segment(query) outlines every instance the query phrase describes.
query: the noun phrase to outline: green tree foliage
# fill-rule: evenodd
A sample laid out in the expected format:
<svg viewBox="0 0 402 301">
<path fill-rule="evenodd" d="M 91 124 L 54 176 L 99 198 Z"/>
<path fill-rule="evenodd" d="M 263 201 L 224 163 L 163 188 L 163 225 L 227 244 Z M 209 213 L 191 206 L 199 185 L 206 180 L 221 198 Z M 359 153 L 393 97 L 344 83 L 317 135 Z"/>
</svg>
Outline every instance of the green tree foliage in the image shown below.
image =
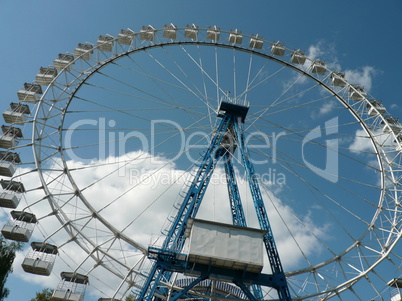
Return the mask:
<svg viewBox="0 0 402 301">
<path fill-rule="evenodd" d="M 36 295 L 36 297 L 31 299 L 30 301 L 51 301 L 52 296 L 53 292 L 53 290 L 46 288 L 47 289 L 43 289 L 41 292 L 37 292 Z"/>
<path fill-rule="evenodd" d="M 12 271 L 12 265 L 16 255 L 16 251 L 20 250 L 23 246 L 19 243 L 14 242 L 8 243 L 6 242 L 3 236 L 0 236 L 0 300 L 4 300 L 9 294 L 9 289 L 5 287 L 5 284 L 8 276 Z"/>
</svg>

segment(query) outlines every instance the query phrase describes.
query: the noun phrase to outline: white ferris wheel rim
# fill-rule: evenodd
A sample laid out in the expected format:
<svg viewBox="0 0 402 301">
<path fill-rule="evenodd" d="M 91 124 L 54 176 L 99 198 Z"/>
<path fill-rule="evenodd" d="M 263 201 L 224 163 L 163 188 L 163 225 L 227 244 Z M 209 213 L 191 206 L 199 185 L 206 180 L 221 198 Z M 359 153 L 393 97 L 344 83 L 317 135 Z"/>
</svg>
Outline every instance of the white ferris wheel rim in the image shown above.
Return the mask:
<svg viewBox="0 0 402 301">
<path fill-rule="evenodd" d="M 90 64 L 84 57 L 91 51 L 94 57 L 101 57 L 106 51 L 101 48 L 105 45 L 101 43 L 94 45 L 86 52 L 76 55 L 69 65 L 85 65 L 86 73 L 82 72 L 69 87 L 73 92 L 62 89 L 68 85 L 60 84 L 64 75 L 72 72 L 67 66 L 57 75 L 47 87 L 38 103 L 33 121 L 33 128 L 32 147 L 34 154 L 36 167 L 47 199 L 54 213 L 71 237 L 76 237 L 77 232 L 94 247 L 90 251 L 87 246 L 79 240 L 74 240 L 88 253 L 88 257 L 92 256 L 97 260 L 92 250 L 97 250 L 105 256 L 127 270 L 126 276 L 122 278 L 122 283 L 134 279 L 136 275 L 141 275 L 141 271 L 126 265 L 120 260 L 107 253 L 78 227 L 74 223 L 63 211 L 53 192 L 47 186 L 55 180 L 48 178 L 43 163 L 48 157 L 42 157 L 42 149 L 49 146 L 44 145 L 42 135 L 48 135 L 49 130 L 43 130 L 47 127 L 57 131 L 54 125 L 50 123 L 52 111 L 60 102 L 56 100 L 52 102 L 56 90 L 61 90 L 60 95 L 64 97 L 64 91 L 71 96 L 66 103 L 65 110 L 76 93 L 90 78 L 105 67 L 126 56 L 156 48 L 190 45 L 226 48 L 259 56 L 276 62 L 294 70 L 316 82 L 341 102 L 359 123 L 371 140 L 374 152 L 380 165 L 381 177 L 381 192 L 379 197 L 378 206 L 371 223 L 361 237 L 365 237 L 375 226 L 375 222 L 383 209 L 383 203 L 386 197 L 398 199 L 398 189 L 394 189 L 394 196 L 389 196 L 391 190 L 386 182 L 391 178 L 397 186 L 398 170 L 393 169 L 394 164 L 397 160 L 393 152 L 390 156 L 389 149 L 383 149 L 377 139 L 373 129 L 380 125 L 392 127 L 385 115 L 377 114 L 378 120 L 372 120 L 373 124 L 368 125 L 364 119 L 355 108 L 355 101 L 347 100 L 331 87 L 327 82 L 332 71 L 325 67 L 327 77 L 320 77 L 316 74 L 311 73 L 311 69 L 306 70 L 273 55 L 266 48 L 262 49 L 229 42 L 229 38 L 225 40 L 221 37 L 218 42 L 210 39 L 202 40 L 176 40 L 163 37 L 164 29 L 159 30 L 149 27 L 144 32 L 145 36 L 139 37 L 142 33 L 133 33 L 133 40 L 138 42 L 123 47 L 119 42 L 120 37 L 112 38 L 107 42 L 119 44 L 116 48 L 101 60 L 94 59 Z M 63 152 L 56 148 L 55 153 L 60 152 L 63 163 L 63 170 L 76 192 L 77 196 L 97 220 L 103 224 L 116 238 L 120 239 L 139 250 L 145 255 L 147 254 L 147 247 L 131 238 L 115 227 L 95 209 L 82 193 L 70 171 Z M 390 229 L 389 236 L 389 243 L 380 256 L 373 264 L 370 269 L 366 269 L 357 275 L 334 287 L 329 287 L 327 291 L 322 291 L 307 295 L 300 295 L 301 300 L 321 295 L 328 298 L 350 288 L 359 280 L 367 275 L 389 255 L 401 235 Z M 328 260 L 315 265 L 287 273 L 288 277 L 306 273 L 312 273 L 335 261 L 341 260 L 343 256 L 360 244 L 360 239 Z M 362 97 L 362 102 L 368 108 L 374 107 L 368 97 L 348 82 L 346 86 Z M 272 47 L 277 42 L 271 42 L 261 39 L 257 36 L 241 34 L 243 38 L 258 41 Z M 218 31 L 222 36 L 229 37 L 233 31 Z M 397 140 L 397 134 L 391 131 L 389 140 Z M 212 28 L 196 28 L 200 32 L 206 33 Z M 61 108 L 59 110 L 63 115 L 60 126 L 62 127 L 65 114 Z M 288 53 L 295 53 L 294 49 L 283 48 Z M 179 32 L 184 32 L 186 27 L 175 29 Z M 153 35 L 151 40 L 147 39 L 147 32 Z M 112 274 L 116 271 L 105 265 Z M 62 144 L 62 135 L 60 134 L 59 148 Z M 307 58 L 311 65 L 315 62 Z M 399 211 L 395 210 L 395 220 Z"/>
</svg>

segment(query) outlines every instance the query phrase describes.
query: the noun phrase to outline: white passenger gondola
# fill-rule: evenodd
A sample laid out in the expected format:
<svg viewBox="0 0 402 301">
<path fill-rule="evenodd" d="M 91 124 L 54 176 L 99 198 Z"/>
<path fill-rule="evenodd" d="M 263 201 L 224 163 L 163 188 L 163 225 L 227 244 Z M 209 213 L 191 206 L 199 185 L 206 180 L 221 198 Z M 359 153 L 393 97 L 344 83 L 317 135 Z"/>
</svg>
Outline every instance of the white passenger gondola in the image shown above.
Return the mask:
<svg viewBox="0 0 402 301">
<path fill-rule="evenodd" d="M 2 127 L 3 135 L 0 135 L 0 148 L 8 149 L 12 149 L 18 145 L 18 138 L 23 138 L 21 129 L 12 126 L 8 126 L 4 125 Z"/>
<path fill-rule="evenodd" d="M 39 72 L 36 76 L 36 82 L 41 85 L 49 85 L 56 77 L 58 73 L 56 68 L 52 67 L 41 67 Z"/>
<path fill-rule="evenodd" d="M 21 198 L 21 194 L 16 192 L 6 192 L 4 191 L 0 193 L 0 207 L 13 209 L 17 208 L 17 207 L 20 202 Z"/>
<path fill-rule="evenodd" d="M 15 171 L 15 167 L 12 163 L 8 162 L 0 162 L 0 174 L 1 176 L 12 177 L 14 174 L 16 170 Z"/>
<path fill-rule="evenodd" d="M 271 50 L 271 54 L 274 55 L 279 56 L 283 56 L 285 52 L 285 48 L 283 43 L 280 43 L 279 41 L 273 44 L 272 43 Z"/>
<path fill-rule="evenodd" d="M 25 257 L 22 263 L 22 267 L 25 272 L 45 276 L 49 276 L 53 268 L 58 252 L 57 246 L 42 242 L 31 242 L 31 248 Z"/>
<path fill-rule="evenodd" d="M 307 57 L 306 56 L 305 52 L 303 52 L 299 50 L 296 50 L 292 53 L 291 58 L 291 62 L 295 64 L 304 65 Z"/>
<path fill-rule="evenodd" d="M 218 41 L 220 37 L 220 28 L 219 28 L 215 26 L 210 26 L 207 31 L 206 38 L 207 39 L 214 41 Z"/>
<path fill-rule="evenodd" d="M 97 43 L 98 46 L 99 44 L 98 49 L 105 51 L 112 52 L 113 48 L 113 37 L 109 36 L 101 36 L 103 35 L 99 36 Z"/>
<path fill-rule="evenodd" d="M 369 109 L 368 114 L 371 116 L 376 116 L 384 114 L 386 112 L 386 108 L 383 106 L 381 101 L 373 100 L 369 100 L 370 104 L 367 104 L 367 106 Z"/>
<path fill-rule="evenodd" d="M 6 151 L 0 151 L 0 160 L 7 161 L 15 163 L 21 163 L 21 160 L 19 154 L 14 152 Z"/>
<path fill-rule="evenodd" d="M 199 32 L 198 26 L 197 26 L 193 24 L 191 25 L 187 25 L 185 31 L 185 38 L 196 40 L 198 36 L 198 30 Z"/>
<path fill-rule="evenodd" d="M 25 123 L 26 119 L 26 117 L 23 113 L 17 112 L 15 112 L 11 110 L 5 110 L 3 113 L 4 122 L 12 124 L 17 124 L 21 125 Z"/>
<path fill-rule="evenodd" d="M 65 68 L 68 68 L 65 70 L 70 70 L 70 65 L 74 60 L 74 56 L 69 54 L 59 54 L 57 58 L 54 61 L 54 66 L 57 70 L 61 70 Z"/>
<path fill-rule="evenodd" d="M 349 97 L 353 100 L 359 101 L 364 99 L 367 95 L 367 94 L 362 86 L 356 85 L 351 85 L 349 89 Z"/>
<path fill-rule="evenodd" d="M 400 152 L 402 151 L 402 136 L 400 133 L 396 138 L 395 143 L 396 141 L 397 146 L 396 144 L 396 149 L 399 153 Z"/>
<path fill-rule="evenodd" d="M 316 74 L 323 75 L 325 74 L 326 70 L 327 70 L 325 66 L 325 62 L 324 62 L 320 60 L 314 60 L 311 66 L 311 72 Z"/>
<path fill-rule="evenodd" d="M 150 25 L 146 26 L 142 26 L 142 29 L 140 31 L 140 38 L 141 40 L 152 41 L 154 40 L 155 32 L 156 32 L 155 28 Z"/>
<path fill-rule="evenodd" d="M 9 149 L 11 149 L 17 146 L 18 142 L 17 141 L 13 136 L 5 135 L 0 135 L 0 148 Z"/>
<path fill-rule="evenodd" d="M 78 57 L 84 60 L 90 60 L 93 52 L 93 47 L 92 45 L 79 43 L 77 47 L 76 47 L 74 51 L 74 55 L 77 59 Z"/>
<path fill-rule="evenodd" d="M 252 48 L 258 49 L 262 49 L 263 45 L 263 37 L 258 35 L 253 35 L 251 36 L 249 46 Z"/>
<path fill-rule="evenodd" d="M 229 34 L 229 42 L 233 44 L 242 44 L 243 38 L 242 32 L 237 30 L 231 30 Z"/>
<path fill-rule="evenodd" d="M 333 85 L 339 87 L 345 87 L 347 83 L 345 76 L 345 74 L 341 72 L 337 72 L 335 71 L 331 73 L 330 77 Z"/>
<path fill-rule="evenodd" d="M 7 223 L 3 227 L 1 231 L 2 235 L 7 239 L 22 242 L 28 242 L 31 236 L 35 226 L 37 220 L 35 215 L 31 213 L 22 211 L 11 211 L 11 215 L 12 219 L 9 219 Z"/>
<path fill-rule="evenodd" d="M 52 297 L 52 301 L 84 301 L 85 290 L 88 283 L 88 276 L 76 273 L 66 272 L 62 272 L 61 275 L 62 280 L 54 291 Z"/>
<path fill-rule="evenodd" d="M 18 154 L 8 151 L 0 151 L 0 175 L 4 176 L 11 177 L 14 175 L 16 169 L 14 164 L 22 163 L 21 162 Z"/>
<path fill-rule="evenodd" d="M 17 94 L 19 101 L 24 102 L 33 103 L 37 103 L 39 100 L 43 92 L 41 87 L 39 84 L 29 83 L 24 83 L 24 87 L 17 92 Z"/>
<path fill-rule="evenodd" d="M 7 180 L 1 179 L 0 182 L 0 184 L 4 190 L 14 191 L 15 192 L 23 193 L 25 192 L 25 188 L 22 182 L 18 182 L 13 180 Z"/>
<path fill-rule="evenodd" d="M 164 38 L 168 39 L 172 39 L 172 40 L 176 39 L 177 35 L 177 27 L 175 25 L 171 24 L 166 24 L 168 25 L 164 25 L 163 36 Z"/>
<path fill-rule="evenodd" d="M 130 29 L 122 29 L 118 35 L 118 42 L 125 45 L 131 45 L 133 38 L 134 40 L 135 32 Z"/>
<path fill-rule="evenodd" d="M 30 115 L 30 110 L 28 105 L 20 103 L 10 103 L 10 108 L 12 109 L 9 109 L 3 112 L 3 117 L 6 123 L 23 125 L 25 123 L 26 119 L 26 115 Z"/>
<path fill-rule="evenodd" d="M 383 132 L 385 133 L 389 133 L 393 132 L 396 135 L 400 133 L 402 129 L 402 125 L 400 124 L 399 123 L 397 118 L 393 118 L 393 117 L 388 116 L 383 118 L 387 121 L 385 123 L 384 121 L 381 123 L 385 124 L 383 128 Z"/>
<path fill-rule="evenodd" d="M 189 240 L 189 249 L 187 259 L 190 266 L 193 263 L 205 264 L 211 267 L 218 267 L 230 270 L 240 270 L 245 272 L 260 273 L 263 267 L 263 248 L 262 248 L 264 236 L 266 232 L 262 230 L 243 227 L 197 219 L 189 219 L 185 235 Z M 214 237 L 216 238 L 206 241 L 204 237 Z M 247 244 L 241 243 L 245 241 L 249 242 Z M 243 247 L 239 248 L 240 244 Z"/>
</svg>

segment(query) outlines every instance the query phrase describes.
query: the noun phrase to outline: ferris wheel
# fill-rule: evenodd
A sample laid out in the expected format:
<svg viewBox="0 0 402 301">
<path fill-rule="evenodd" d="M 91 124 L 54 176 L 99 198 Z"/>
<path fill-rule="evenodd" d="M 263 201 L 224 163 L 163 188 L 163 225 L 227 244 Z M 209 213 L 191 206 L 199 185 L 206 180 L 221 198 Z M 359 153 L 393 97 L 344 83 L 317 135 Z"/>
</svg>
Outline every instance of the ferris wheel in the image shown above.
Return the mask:
<svg viewBox="0 0 402 301">
<path fill-rule="evenodd" d="M 137 32 L 127 28 L 114 36 L 100 35 L 96 43 L 81 43 L 70 53 L 60 53 L 49 67 L 41 67 L 33 83 L 25 83 L 17 95 L 19 100 L 3 113 L 6 124 L 2 126 L 0 173 L 3 177 L 0 205 L 10 212 L 10 218 L 1 231 L 6 238 L 31 243 L 21 267 L 28 273 L 56 277 L 60 282 L 54 291 L 53 300 L 83 300 L 85 291 L 101 300 L 124 300 L 128 295 L 143 300 L 354 300 L 381 299 L 386 283 L 398 269 L 400 258 L 393 252 L 401 235 L 401 124 L 361 86 L 348 82 L 346 75 L 318 58 L 309 57 L 304 51 L 291 49 L 280 42 L 265 40 L 261 35 L 247 35 L 238 30 L 222 30 L 215 26 L 202 28 L 192 24 L 181 28 L 171 24 L 159 29 L 145 25 Z"/>
</svg>

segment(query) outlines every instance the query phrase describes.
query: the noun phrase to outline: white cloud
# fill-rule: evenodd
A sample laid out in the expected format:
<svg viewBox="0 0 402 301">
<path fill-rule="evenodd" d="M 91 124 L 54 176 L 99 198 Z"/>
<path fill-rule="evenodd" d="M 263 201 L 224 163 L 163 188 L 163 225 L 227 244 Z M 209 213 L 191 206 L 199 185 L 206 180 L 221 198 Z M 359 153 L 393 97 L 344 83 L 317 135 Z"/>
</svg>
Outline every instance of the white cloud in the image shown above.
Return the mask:
<svg viewBox="0 0 402 301">
<path fill-rule="evenodd" d="M 315 44 L 310 45 L 307 52 L 307 56 L 311 59 L 313 60 L 320 59 L 328 52 L 328 47 L 322 39 Z"/>
<path fill-rule="evenodd" d="M 311 118 L 315 119 L 326 115 L 333 111 L 336 107 L 337 109 L 337 103 L 334 101 L 327 101 L 329 102 L 324 102 L 324 103 L 319 109 L 313 110 L 312 110 L 311 114 Z"/>
<path fill-rule="evenodd" d="M 101 181 L 99 185 L 82 190 L 85 196 L 109 223 L 129 237 L 147 247 L 153 234 L 159 234 L 174 203 L 180 201 L 179 194 L 183 187 L 183 183 L 190 178 L 190 174 L 177 168 L 174 164 L 161 158 L 154 158 L 126 165 L 126 175 L 122 177 L 115 173 L 116 165 L 102 165 L 106 162 L 95 162 L 97 167 L 87 168 L 81 163 L 68 161 L 70 169 L 83 168 L 72 172 L 76 182 L 81 188 L 85 188 L 94 181 L 107 177 L 107 181 Z M 325 232 L 325 227 L 315 225 L 308 219 L 303 220 L 308 226 L 304 227 L 294 219 L 294 214 L 291 208 L 285 205 L 271 193 L 265 191 L 263 194 L 274 233 L 277 237 L 276 241 L 286 268 L 294 267 L 303 259 L 297 245 L 307 254 L 318 252 L 320 247 L 315 235 L 322 237 Z M 20 266 L 26 252 L 18 253 L 13 274 L 30 283 L 36 283 L 41 286 L 55 288 L 59 280 L 60 271 L 73 271 L 81 264 L 77 271 L 84 274 L 93 269 L 94 262 L 87 259 L 88 255 L 73 242 L 65 243 L 70 239 L 65 231 L 55 231 L 61 226 L 53 215 L 40 220 L 31 241 L 43 241 L 44 237 L 51 235 L 48 242 L 61 247 L 52 275 L 48 278 L 24 273 Z M 60 205 L 64 204 L 63 211 L 71 219 L 77 219 L 76 224 L 83 227 L 85 235 L 108 250 L 109 254 L 121 260 L 131 268 L 142 255 L 122 240 L 109 241 L 113 236 L 106 233 L 107 229 L 74 197 L 68 194 L 60 198 Z M 231 223 L 226 183 L 221 183 L 224 178 L 224 169 L 218 167 L 215 171 L 216 176 L 209 186 L 197 217 L 227 223 Z M 90 278 L 89 294 L 102 295 L 110 295 L 121 280 L 99 267 L 91 271 Z M 248 218 L 254 219 L 248 225 L 252 227 L 258 227 L 246 180 L 239 177 L 239 188 L 246 201 L 244 205 Z M 33 206 L 32 210 L 39 219 L 49 214 L 51 210 L 46 199 Z M 70 188 L 66 177 L 61 176 L 53 185 L 54 192 L 63 190 L 66 194 Z M 23 179 L 28 189 L 40 186 L 36 173 L 31 173 Z M 30 193 L 26 203 L 32 203 L 43 198 L 43 193 L 40 189 Z M 135 157 L 135 154 L 127 154 L 117 159 L 122 162 Z M 55 178 L 55 172 L 49 172 L 47 178 Z M 91 246 L 79 239 L 88 249 L 93 250 Z M 287 221 L 287 226 L 283 225 L 283 220 Z M 95 257 L 101 254 L 94 251 Z M 103 258 L 104 263 L 108 258 Z M 113 160 L 108 158 L 109 163 Z M 291 231 L 291 235 L 286 227 Z"/>
<path fill-rule="evenodd" d="M 350 145 L 349 147 L 350 151 L 357 153 L 365 152 L 369 152 L 373 150 L 373 146 L 372 145 L 371 140 L 364 130 L 357 130 L 353 141 Z"/>
<path fill-rule="evenodd" d="M 336 45 L 327 43 L 322 40 L 310 46 L 307 53 L 309 58 L 313 60 L 319 59 L 324 61 L 327 67 L 331 70 L 344 72 L 347 80 L 350 84 L 354 84 L 359 85 L 364 87 L 366 91 L 370 91 L 372 87 L 372 83 L 373 77 L 377 74 L 377 70 L 372 66 L 365 66 L 355 69 L 349 69 L 343 70 L 339 60 L 336 48 Z"/>
<path fill-rule="evenodd" d="M 356 84 L 361 86 L 365 88 L 366 91 L 370 91 L 372 86 L 372 82 L 373 78 L 376 74 L 377 73 L 374 67 L 370 66 L 365 66 L 358 69 L 352 70 L 348 70 L 344 71 L 347 81 L 352 84 Z"/>
</svg>

